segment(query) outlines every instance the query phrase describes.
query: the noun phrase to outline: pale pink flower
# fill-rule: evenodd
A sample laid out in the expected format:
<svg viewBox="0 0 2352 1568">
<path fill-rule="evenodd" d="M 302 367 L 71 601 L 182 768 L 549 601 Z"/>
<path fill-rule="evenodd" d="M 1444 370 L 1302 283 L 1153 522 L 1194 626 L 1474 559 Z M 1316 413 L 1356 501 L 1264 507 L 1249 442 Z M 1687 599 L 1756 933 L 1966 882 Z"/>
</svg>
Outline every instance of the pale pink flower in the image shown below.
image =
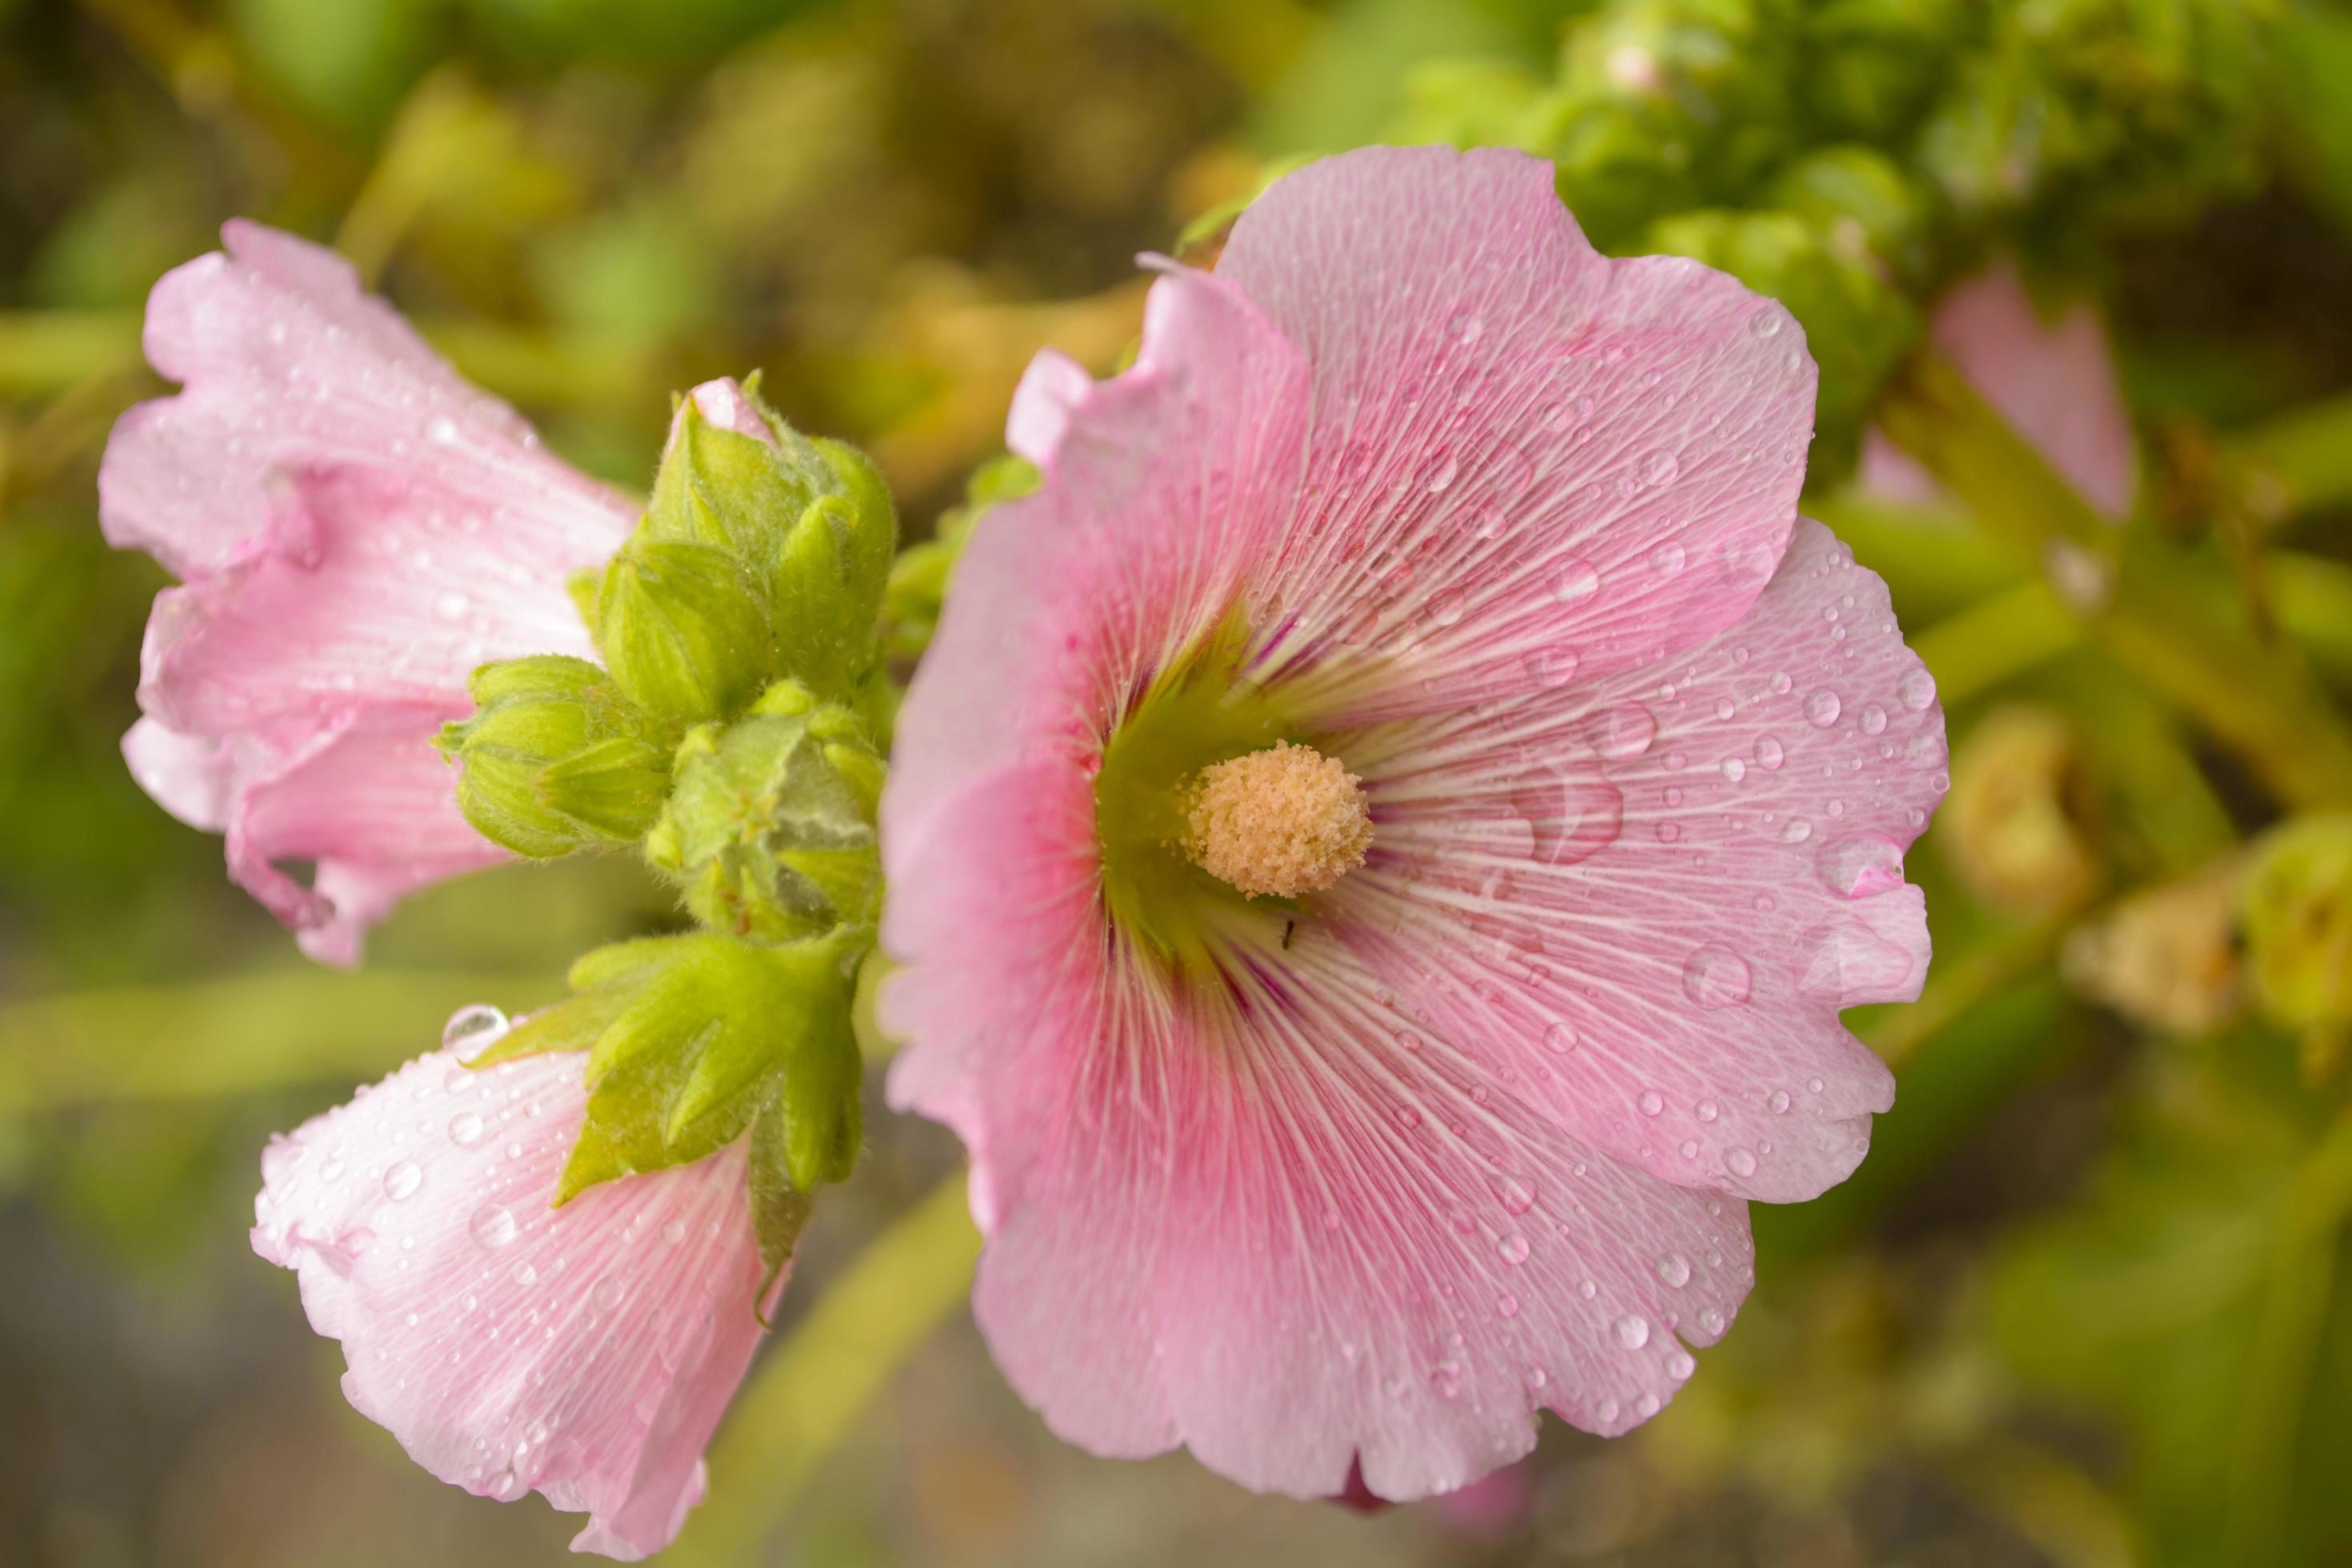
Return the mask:
<svg viewBox="0 0 2352 1568">
<path fill-rule="evenodd" d="M 1529 1450 L 1537 1409 L 1614 1435 L 1654 1414 L 1727 1328 L 1753 1279 L 1744 1201 L 1810 1198 L 1855 1168 L 1893 1079 L 1838 1020 L 1843 1006 L 1916 996 L 1929 956 L 1922 900 L 1901 865 L 1947 780 L 1934 682 L 1900 639 L 1882 583 L 1796 510 L 1816 374 L 1789 312 L 1689 259 L 1601 258 L 1556 201 L 1549 165 L 1507 151 L 1370 150 L 1319 162 L 1277 183 L 1239 220 L 1214 275 L 1163 265 L 1134 369 L 1097 385 L 1051 356 L 1032 368 L 1008 426 L 1045 483 L 981 523 L 901 718 L 882 832 L 890 880 L 885 1024 L 905 1037 L 891 1097 L 956 1129 L 971 1153 L 974 1215 L 986 1237 L 973 1306 L 1000 1366 L 1055 1432 L 1101 1455 L 1142 1456 L 1178 1446 L 1249 1487 L 1317 1498 L 1339 1493 L 1354 1462 L 1375 1495 L 1405 1500 L 1463 1487 Z M 1094 789 L 1106 748 L 1155 676 L 1238 620 L 1249 678 L 1276 694 L 1297 738 L 1361 777 L 1373 830 L 1368 858 L 1325 891 L 1225 935 L 1214 984 L 1178 979 L 1107 910 Z"/>
<path fill-rule="evenodd" d="M 564 591 L 567 574 L 607 558 L 635 519 L 635 504 L 548 456 L 512 409 L 467 385 L 331 251 L 240 220 L 224 227 L 226 249 L 176 268 L 152 291 L 144 331 L 148 360 L 184 390 L 131 409 L 114 427 L 100 476 L 102 526 L 114 545 L 145 549 L 183 581 L 158 596 L 144 647 L 140 721 L 123 741 L 133 775 L 164 807 L 194 826 L 226 833 L 231 874 L 291 927 L 314 958 L 352 963 L 365 928 L 414 888 L 505 858 L 458 814 L 449 768 L 428 744 L 441 722 L 467 713 L 466 678 L 481 662 L 535 653 L 590 654 L 589 638 Z M 308 886 L 286 870 L 288 861 L 316 868 Z"/>
<path fill-rule="evenodd" d="M 475 1072 L 462 1059 L 496 1037 L 482 1031 L 424 1057 L 269 1145 L 251 1240 L 263 1258 L 298 1271 L 305 1310 L 315 1331 L 341 1342 L 348 1366 L 342 1390 L 357 1410 L 389 1429 L 420 1467 L 478 1495 L 510 1501 L 535 1489 L 557 1508 L 591 1515 L 572 1547 L 633 1561 L 667 1545 L 705 1489 L 702 1452 L 761 1339 L 763 1271 L 751 1214 L 742 1141 L 692 1164 L 604 1182 L 552 1208 L 557 1179 L 584 1118 L 582 1056 L 536 1055 Z"/>
<path fill-rule="evenodd" d="M 2027 290 L 2013 261 L 2003 258 L 1951 289 L 1936 306 L 1928 334 L 1933 347 L 1953 363 L 1989 404 L 2099 511 L 2118 521 L 2129 515 L 2137 498 L 2138 474 L 2136 440 L 2102 319 L 2091 300 L 2077 297 L 2047 317 Z M 1874 426 L 1866 432 L 1857 481 L 1865 490 L 1896 500 L 1925 503 L 1942 495 L 1940 485 Z"/>
</svg>

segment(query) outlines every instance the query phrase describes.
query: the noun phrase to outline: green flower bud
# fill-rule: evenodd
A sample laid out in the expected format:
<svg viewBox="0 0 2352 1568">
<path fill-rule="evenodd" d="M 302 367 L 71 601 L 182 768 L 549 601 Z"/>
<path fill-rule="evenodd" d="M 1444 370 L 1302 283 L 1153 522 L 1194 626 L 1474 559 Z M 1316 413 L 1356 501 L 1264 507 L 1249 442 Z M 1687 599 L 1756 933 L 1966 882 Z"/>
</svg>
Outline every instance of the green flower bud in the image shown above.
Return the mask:
<svg viewBox="0 0 2352 1568">
<path fill-rule="evenodd" d="M 874 822 L 884 770 L 854 715 L 836 705 L 818 703 L 804 687 L 786 682 L 761 698 L 753 711 L 730 727 L 705 725 L 689 733 L 674 762 L 675 786 L 646 843 L 649 858 L 678 882 L 694 914 L 712 930 L 770 943 L 796 941 L 844 927 L 869 927 L 877 918 L 881 879 Z"/>
<path fill-rule="evenodd" d="M 2267 1016 L 2285 1027 L 2338 1031 L 2352 1025 L 2352 816 L 2332 816 L 2302 817 L 2271 831 L 2257 842 L 2240 895 L 2250 977 L 2255 999 Z"/>
<path fill-rule="evenodd" d="M 778 678 L 796 679 L 824 697 L 856 697 L 878 659 L 877 619 L 896 543 L 896 516 L 879 479 L 861 454 L 840 443 L 802 437 L 759 401 L 752 384 L 709 382 L 681 399 L 646 514 L 593 595 L 599 646 L 625 690 L 648 708 L 690 721 L 721 720 L 740 711 L 758 692 Z"/>
<path fill-rule="evenodd" d="M 1867 258 L 1843 250 L 1830 233 L 1787 213 L 1709 210 L 1679 215 L 1654 225 L 1643 238 L 1644 250 L 1686 255 L 1733 274 L 1753 289 L 1781 300 L 1805 329 L 1808 350 L 1821 369 L 1817 426 L 1809 471 L 1810 484 L 1834 483 L 1852 468 L 1872 403 L 1920 329 L 1916 310 Z"/>
<path fill-rule="evenodd" d="M 737 710 L 765 684 L 776 663 L 766 599 L 740 557 L 713 544 L 649 541 L 640 531 L 608 565 L 598 593 L 598 643 L 618 687 L 646 710 L 689 721 L 710 720 Z"/>
<path fill-rule="evenodd" d="M 1949 61 L 1967 39 L 1977 16 L 1968 0 L 1816 0 L 1805 13 L 1806 107 L 1810 116 L 1825 134 L 1878 140 L 1890 139 L 1914 123 L 1948 74 Z"/>
<path fill-rule="evenodd" d="M 1765 205 L 1802 219 L 1828 239 L 1831 248 L 1895 279 L 1919 279 L 1927 265 L 1927 220 L 1922 195 L 1908 184 L 1901 169 L 1883 153 L 1861 145 L 1841 144 L 1816 149 L 1785 165 L 1770 185 Z"/>
<path fill-rule="evenodd" d="M 626 700 L 606 672 L 582 659 L 542 655 L 488 665 L 476 671 L 468 685 L 478 710 L 470 719 L 446 725 L 436 744 L 460 766 L 457 802 L 469 823 L 490 840 L 530 858 L 551 858 L 578 850 L 634 843 L 654 824 L 667 789 L 671 732 Z"/>
</svg>

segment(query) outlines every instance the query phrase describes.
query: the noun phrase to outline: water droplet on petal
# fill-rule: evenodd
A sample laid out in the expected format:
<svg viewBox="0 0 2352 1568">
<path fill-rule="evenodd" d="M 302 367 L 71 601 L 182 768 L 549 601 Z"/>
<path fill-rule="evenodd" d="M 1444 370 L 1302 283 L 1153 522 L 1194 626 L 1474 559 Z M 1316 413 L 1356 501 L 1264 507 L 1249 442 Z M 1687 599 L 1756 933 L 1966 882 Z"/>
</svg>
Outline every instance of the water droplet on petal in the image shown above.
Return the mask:
<svg viewBox="0 0 2352 1568">
<path fill-rule="evenodd" d="M 470 1222 L 470 1233 L 476 1242 L 486 1248 L 494 1249 L 503 1247 L 514 1240 L 519 1228 L 511 1212 L 502 1205 L 492 1203 L 477 1209 Z"/>
<path fill-rule="evenodd" d="M 423 1173 L 418 1164 L 412 1160 L 400 1160 L 387 1168 L 383 1178 L 383 1188 L 386 1197 L 394 1202 L 405 1201 L 417 1192 L 423 1182 Z"/>
<path fill-rule="evenodd" d="M 1535 1194 L 1531 1184 L 1520 1177 L 1507 1175 L 1490 1177 L 1489 1184 L 1506 1212 L 1514 1215 L 1523 1215 L 1533 1205 Z"/>
<path fill-rule="evenodd" d="M 1640 703 L 1626 702 L 1605 710 L 1592 721 L 1588 731 L 1590 742 L 1601 757 L 1612 761 L 1627 761 L 1640 756 L 1647 751 L 1654 739 L 1658 724 L 1654 714 Z"/>
<path fill-rule="evenodd" d="M 1759 737 L 1755 743 L 1752 752 L 1758 763 L 1769 771 L 1780 768 L 1786 758 L 1782 743 L 1774 736 L 1768 733 Z"/>
<path fill-rule="evenodd" d="M 1645 1090 L 1638 1097 L 1637 1106 L 1644 1115 L 1654 1117 L 1662 1113 L 1664 1107 L 1664 1098 L 1654 1090 Z"/>
<path fill-rule="evenodd" d="M 1562 604 L 1575 603 L 1588 598 L 1597 592 L 1600 584 L 1599 573 L 1590 563 L 1581 559 L 1570 559 L 1559 565 L 1551 577 L 1550 587 L 1553 597 Z"/>
<path fill-rule="evenodd" d="M 474 1005 L 460 1009 L 451 1016 L 445 1026 L 442 1037 L 442 1047 L 466 1053 L 488 1045 L 506 1032 L 509 1026 L 506 1016 L 496 1007 L 484 1005 Z"/>
<path fill-rule="evenodd" d="M 447 1131 L 451 1142 L 462 1147 L 469 1146 L 478 1141 L 484 1131 L 483 1118 L 477 1114 L 469 1111 L 460 1113 L 450 1120 Z"/>
<path fill-rule="evenodd" d="M 1617 1319 L 1613 1326 L 1616 1338 L 1622 1346 L 1628 1350 L 1638 1350 L 1646 1345 L 1651 1336 L 1651 1326 L 1645 1318 L 1633 1314 L 1626 1314 Z"/>
<path fill-rule="evenodd" d="M 1692 1276 L 1691 1267 L 1687 1259 L 1678 1253 L 1669 1253 L 1659 1258 L 1656 1264 L 1656 1271 L 1660 1279 L 1671 1287 L 1680 1288 L 1687 1284 Z"/>
<path fill-rule="evenodd" d="M 1505 1294 L 1497 1298 L 1496 1308 L 1497 1314 L 1506 1319 L 1514 1318 L 1519 1310 L 1519 1304 L 1515 1296 Z"/>
<path fill-rule="evenodd" d="M 1552 1022 L 1547 1028 L 1542 1038 L 1546 1048 L 1557 1054 L 1565 1054 L 1573 1050 L 1579 1042 L 1579 1034 L 1572 1025 L 1564 1020 Z"/>
<path fill-rule="evenodd" d="M 1828 728 L 1835 723 L 1842 710 L 1842 702 L 1837 693 L 1832 690 L 1822 689 L 1811 693 L 1805 701 L 1804 708 L 1807 719 L 1817 728 Z"/>
<path fill-rule="evenodd" d="M 1913 711 L 1922 711 L 1935 700 L 1936 684 L 1932 676 L 1923 667 L 1907 671 L 1897 683 L 1896 697 L 1903 707 Z"/>
<path fill-rule="evenodd" d="M 1884 708 L 1877 703 L 1870 703 L 1862 710 L 1860 717 L 1861 727 L 1865 733 L 1874 736 L 1883 733 L 1888 726 L 1888 717 Z"/>
<path fill-rule="evenodd" d="M 1580 662 L 1578 655 L 1570 650 L 1559 648 L 1545 648 L 1532 651 L 1524 656 L 1523 665 L 1530 677 L 1543 689 L 1551 689 L 1564 685 L 1573 679 Z"/>
<path fill-rule="evenodd" d="M 1703 1007 L 1712 1010 L 1744 1004 L 1748 1000 L 1753 984 L 1750 967 L 1746 960 L 1724 943 L 1709 942 L 1694 951 L 1682 968 L 1682 986 L 1686 996 Z"/>
<path fill-rule="evenodd" d="M 1497 1246 L 1498 1252 L 1505 1260 L 1514 1265 L 1523 1264 L 1530 1255 L 1530 1245 L 1525 1237 L 1513 1232 L 1502 1237 Z"/>
<path fill-rule="evenodd" d="M 1727 1167 L 1735 1175 L 1745 1178 L 1753 1176 L 1757 1169 L 1757 1158 L 1751 1151 L 1742 1146 L 1735 1146 L 1727 1152 L 1726 1163 Z"/>
<path fill-rule="evenodd" d="M 1640 474 L 1643 483 L 1654 488 L 1668 484 L 1677 477 L 1680 471 L 1678 460 L 1675 454 L 1664 449 L 1656 449 L 1647 453 L 1640 461 Z"/>
</svg>

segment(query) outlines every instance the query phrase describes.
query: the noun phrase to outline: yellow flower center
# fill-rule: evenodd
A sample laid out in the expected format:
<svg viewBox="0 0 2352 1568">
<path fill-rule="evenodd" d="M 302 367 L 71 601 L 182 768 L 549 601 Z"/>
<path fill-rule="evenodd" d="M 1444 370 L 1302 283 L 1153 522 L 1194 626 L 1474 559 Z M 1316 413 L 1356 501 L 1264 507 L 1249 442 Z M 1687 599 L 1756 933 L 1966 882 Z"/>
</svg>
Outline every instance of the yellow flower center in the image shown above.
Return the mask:
<svg viewBox="0 0 2352 1568">
<path fill-rule="evenodd" d="M 1349 869 L 1363 863 L 1372 835 L 1367 800 L 1357 777 L 1309 746 L 1284 741 L 1269 747 L 1202 768 L 1183 788 L 1182 807 L 1188 829 L 1180 844 L 1190 861 L 1250 898 L 1265 895 L 1288 899 L 1329 889 Z"/>
</svg>

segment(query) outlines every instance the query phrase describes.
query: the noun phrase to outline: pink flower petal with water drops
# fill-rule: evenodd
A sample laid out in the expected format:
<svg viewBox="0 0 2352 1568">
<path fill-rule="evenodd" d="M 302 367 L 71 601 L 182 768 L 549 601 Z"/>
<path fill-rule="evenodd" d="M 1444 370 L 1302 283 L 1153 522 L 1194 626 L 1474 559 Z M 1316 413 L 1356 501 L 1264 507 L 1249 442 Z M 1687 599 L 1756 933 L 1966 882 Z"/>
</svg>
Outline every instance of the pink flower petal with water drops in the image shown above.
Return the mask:
<svg viewBox="0 0 2352 1568">
<path fill-rule="evenodd" d="M 1314 399 L 1303 494 L 1278 561 L 1258 584 L 1287 620 L 1267 641 L 1263 668 L 1338 723 L 1440 710 L 1610 673 L 1698 642 L 1742 615 L 1772 573 L 1793 524 L 1818 376 L 1795 319 L 1725 275 L 1679 257 L 1610 260 L 1594 251 L 1556 196 L 1549 165 L 1505 150 L 1377 149 L 1325 160 L 1287 176 L 1238 220 L 1218 266 L 1308 356 Z"/>
<path fill-rule="evenodd" d="M 1334 889 L 1334 921 L 1427 1028 L 1582 1138 L 1662 1177 L 1777 1202 L 1807 1199 L 1848 1175 L 1868 1148 L 1868 1116 L 1892 1104 L 1892 1075 L 1837 1019 L 1843 1006 L 1916 997 L 1929 957 L 1924 902 L 1903 879 L 1903 858 L 1946 786 L 1943 721 L 1931 679 L 1897 632 L 1884 586 L 1820 525 L 1807 521 L 1750 615 L 1709 642 L 1661 663 L 1509 709 L 1366 737 L 1353 752 L 1377 804 L 1381 836 L 1364 871 Z"/>
<path fill-rule="evenodd" d="M 1654 1415 L 1727 1327 L 1753 1278 L 1744 1194 L 1801 1196 L 1849 1170 L 1887 1078 L 1836 1023 L 1839 1005 L 1908 993 L 1926 966 L 1924 931 L 1899 858 L 1933 800 L 1941 721 L 1873 580 L 1795 510 L 1813 373 L 1786 312 L 1686 262 L 1610 263 L 1591 253 L 1551 195 L 1549 165 L 1506 153 L 1368 150 L 1278 182 L 1244 220 L 1213 278 L 1180 270 L 1159 283 L 1136 368 L 1100 384 L 1040 370 L 1013 417 L 1045 480 L 979 527 L 904 710 L 885 807 L 887 1026 L 908 1040 L 891 1072 L 891 1099 L 950 1124 L 967 1143 L 983 1249 L 974 1310 L 1001 1367 L 1055 1431 L 1101 1455 L 1141 1456 L 1182 1444 L 1212 1468 L 1257 1489 L 1331 1497 L 1350 1477 L 1397 1500 L 1456 1490 L 1528 1451 L 1538 1409 L 1612 1435 Z M 1244 672 L 1302 739 L 1363 778 L 1373 831 L 1369 860 L 1282 918 L 1223 928 L 1203 977 L 1179 972 L 1108 904 L 1095 792 L 1106 749 L 1170 668 L 1216 630 L 1239 626 Z M 1570 1104 L 1545 1027 L 1564 983 L 1589 985 L 1580 1046 L 1601 1089 L 1640 1071 L 1662 1103 Z M 1738 803 L 1695 788 L 1696 756 L 1801 724 Z M 1686 1097 L 1673 1144 L 1646 1136 L 1669 1089 Z M 1730 963 L 1702 949 L 1726 931 L 1769 938 Z"/>
<path fill-rule="evenodd" d="M 459 1014 L 452 1033 L 478 1019 L 491 1026 L 424 1057 L 269 1145 L 252 1240 L 259 1256 L 296 1271 L 312 1328 L 344 1346 L 344 1394 L 435 1476 L 479 1495 L 510 1501 L 536 1489 L 559 1509 L 590 1514 L 573 1549 L 636 1561 L 667 1545 L 706 1488 L 701 1454 L 759 1343 L 762 1268 L 749 1209 L 746 1159 L 740 1142 L 693 1164 L 597 1184 L 558 1209 L 549 1205 L 585 1107 L 579 1055 L 541 1055 L 476 1072 L 462 1063 L 503 1029 L 488 1009 Z"/>
<path fill-rule="evenodd" d="M 2053 316 L 2045 316 L 2023 284 L 2013 261 L 2003 259 L 1951 289 L 1937 306 L 1930 328 L 1931 341 L 2022 438 L 2033 446 L 2094 507 L 2117 521 L 2128 516 L 2136 501 L 2139 477 L 2136 439 L 2102 318 L 2089 299 L 2071 299 Z M 1941 487 L 1914 460 L 1874 428 L 1867 434 L 1857 482 L 1867 490 L 1898 500 L 1927 502 L 1941 495 Z"/>
<path fill-rule="evenodd" d="M 224 228 L 226 250 L 177 268 L 155 287 L 145 328 L 149 360 L 184 390 L 130 410 L 111 435 L 100 477 L 102 526 L 116 545 L 147 550 L 184 580 L 158 596 L 144 649 L 141 702 L 148 721 L 125 742 L 135 773 L 175 814 L 232 825 L 244 796 L 268 787 L 278 799 L 359 774 L 316 765 L 322 749 L 352 754 L 344 737 L 363 733 L 377 753 L 401 757 L 400 780 L 418 778 L 437 725 L 467 711 L 466 678 L 478 663 L 527 654 L 591 651 L 563 584 L 567 574 L 608 556 L 633 521 L 634 504 L 548 456 L 513 410 L 467 385 L 330 251 L 238 221 Z M 501 857 L 466 826 L 446 799 L 412 823 L 363 806 L 343 813 L 342 835 L 312 832 L 300 848 L 250 832 L 232 869 L 321 956 L 350 962 L 362 930 L 404 889 Z M 288 858 L 316 862 L 312 885 L 298 889 L 276 862 Z M 314 830 L 338 817 L 338 802 L 325 798 L 308 811 Z"/>
</svg>

